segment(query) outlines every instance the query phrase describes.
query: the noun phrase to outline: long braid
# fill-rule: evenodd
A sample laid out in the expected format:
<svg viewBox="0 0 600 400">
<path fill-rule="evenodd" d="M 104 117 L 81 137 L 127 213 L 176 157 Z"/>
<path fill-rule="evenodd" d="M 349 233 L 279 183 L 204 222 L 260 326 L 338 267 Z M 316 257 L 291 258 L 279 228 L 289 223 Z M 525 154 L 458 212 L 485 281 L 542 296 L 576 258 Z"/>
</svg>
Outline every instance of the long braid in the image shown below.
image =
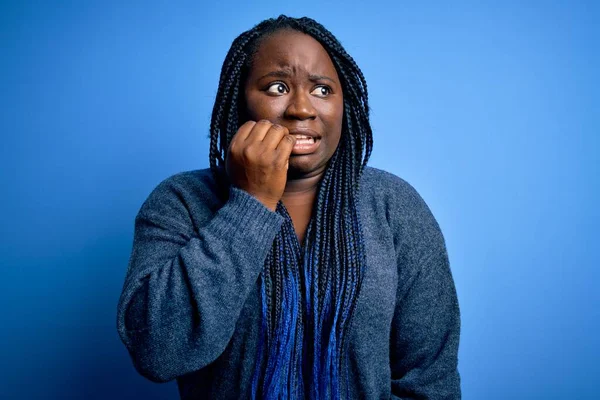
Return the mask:
<svg viewBox="0 0 600 400">
<path fill-rule="evenodd" d="M 285 28 L 305 33 L 318 40 L 328 53 L 340 77 L 344 96 L 344 120 L 340 143 L 329 162 L 319 186 L 312 217 L 307 228 L 305 250 L 301 249 L 295 233 L 292 221 L 283 203 L 279 202 L 276 212 L 284 217 L 284 223 L 273 243 L 260 276 L 262 313 L 257 365 L 252 382 L 252 398 L 330 399 L 342 397 L 342 371 L 345 362 L 346 387 L 348 382 L 348 336 L 364 275 L 366 261 L 362 229 L 357 206 L 360 177 L 371 154 L 373 141 L 369 118 L 368 97 L 366 80 L 353 59 L 330 32 L 310 18 L 292 18 L 281 16 L 276 19 L 265 20 L 234 40 L 223 64 L 210 127 L 210 165 L 220 190 L 225 194 L 228 184 L 224 166 L 227 147 L 245 117 L 243 86 L 254 55 L 262 38 Z"/>
</svg>

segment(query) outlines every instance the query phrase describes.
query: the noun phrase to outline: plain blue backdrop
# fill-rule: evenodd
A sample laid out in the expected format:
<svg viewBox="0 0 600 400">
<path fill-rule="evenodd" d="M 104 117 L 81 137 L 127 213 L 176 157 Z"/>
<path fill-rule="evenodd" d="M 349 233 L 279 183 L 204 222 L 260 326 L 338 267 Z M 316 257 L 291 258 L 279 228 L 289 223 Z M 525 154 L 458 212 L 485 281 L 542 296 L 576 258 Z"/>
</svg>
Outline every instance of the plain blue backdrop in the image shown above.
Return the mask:
<svg viewBox="0 0 600 400">
<path fill-rule="evenodd" d="M 134 217 L 145 198 L 160 181 L 179 171 L 208 167 L 208 126 L 222 61 L 234 37 L 265 18 L 285 13 L 294 16 L 308 15 L 320 21 L 338 37 L 363 70 L 369 84 L 375 144 L 371 165 L 391 171 L 409 181 L 426 200 L 444 231 L 462 312 L 460 365 L 464 399 L 598 399 L 600 368 L 599 213 L 600 193 L 600 35 L 598 2 L 366 2 L 328 1 L 289 5 L 276 1 L 255 3 L 181 2 L 2 2 L 0 6 L 1 257 L 2 261 L 0 395 L 2 399 L 178 399 L 176 383 L 155 384 L 137 375 L 116 331 L 116 309 L 131 249 Z"/>
</svg>

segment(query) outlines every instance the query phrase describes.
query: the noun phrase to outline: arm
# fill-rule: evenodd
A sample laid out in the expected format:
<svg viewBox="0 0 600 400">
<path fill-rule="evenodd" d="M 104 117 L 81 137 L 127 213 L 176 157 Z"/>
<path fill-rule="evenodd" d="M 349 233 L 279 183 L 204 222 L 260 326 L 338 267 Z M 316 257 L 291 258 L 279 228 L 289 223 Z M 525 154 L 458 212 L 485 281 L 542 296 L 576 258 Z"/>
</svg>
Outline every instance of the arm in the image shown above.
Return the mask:
<svg viewBox="0 0 600 400">
<path fill-rule="evenodd" d="M 200 201 L 193 202 L 193 211 L 188 209 L 181 194 L 171 184 L 160 184 L 142 207 L 136 218 L 133 248 L 125 282 L 118 306 L 117 327 L 121 339 L 126 346 L 139 373 L 152 381 L 165 382 L 192 371 L 200 369 L 214 361 L 225 349 L 234 332 L 235 325 L 247 295 L 255 285 L 273 241 L 282 224 L 282 217 L 270 211 L 251 195 L 237 188 L 231 188 L 229 200 L 214 214 Z M 197 231 L 193 227 L 190 212 L 201 215 L 205 222 Z"/>
<path fill-rule="evenodd" d="M 403 210 L 408 216 L 404 232 L 405 241 L 398 257 L 400 279 L 390 343 L 391 351 L 392 399 L 440 399 L 453 400 L 461 398 L 460 377 L 457 369 L 460 328 L 460 314 L 456 291 L 450 268 L 444 239 L 438 225 L 429 209 L 415 191 L 410 210 Z"/>
<path fill-rule="evenodd" d="M 461 399 L 460 378 L 457 367 L 457 357 L 460 329 L 460 318 L 458 304 L 454 285 L 448 265 L 446 253 L 435 252 L 425 261 L 405 296 L 399 300 L 393 322 L 392 339 L 392 389 L 393 399 Z"/>
</svg>

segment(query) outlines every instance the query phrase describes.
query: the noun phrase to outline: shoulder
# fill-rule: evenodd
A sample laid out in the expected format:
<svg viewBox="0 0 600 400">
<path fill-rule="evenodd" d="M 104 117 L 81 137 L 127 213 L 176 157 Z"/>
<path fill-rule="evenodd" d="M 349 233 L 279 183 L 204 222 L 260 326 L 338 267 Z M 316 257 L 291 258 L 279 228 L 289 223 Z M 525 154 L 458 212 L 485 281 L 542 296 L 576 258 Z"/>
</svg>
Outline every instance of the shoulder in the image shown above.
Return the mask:
<svg viewBox="0 0 600 400">
<path fill-rule="evenodd" d="M 430 211 L 422 197 L 412 185 L 402 178 L 389 172 L 372 167 L 366 167 L 361 178 L 361 185 L 360 189 L 362 198 L 370 203 L 386 207 L 391 207 L 402 212 L 404 216 L 418 212 Z"/>
<path fill-rule="evenodd" d="M 213 174 L 209 168 L 185 171 L 174 174 L 166 178 L 157 185 L 154 191 L 161 193 L 177 192 L 181 193 L 193 191 L 194 192 L 199 192 L 203 194 L 209 194 L 217 191 L 216 184 Z"/>
<path fill-rule="evenodd" d="M 391 173 L 372 167 L 367 167 L 362 174 L 360 192 L 361 206 L 364 215 L 369 217 L 372 221 L 365 221 L 366 225 L 375 223 L 379 225 L 384 224 L 390 228 L 398 248 L 403 248 L 420 254 L 419 258 L 436 249 L 444 249 L 444 239 L 438 223 L 429 207 L 414 187 L 405 180 Z"/>
<path fill-rule="evenodd" d="M 367 166 L 364 170 L 361 180 L 361 184 L 365 184 L 371 187 L 375 187 L 379 189 L 392 189 L 404 191 L 414 191 L 414 189 L 407 181 L 392 173 L 371 166 Z"/>
<path fill-rule="evenodd" d="M 221 202 L 218 196 L 217 185 L 210 168 L 179 172 L 162 180 L 151 192 L 140 208 L 140 214 L 152 212 L 153 213 L 159 213 L 168 214 L 186 211 L 189 213 L 201 211 L 203 209 L 208 211 L 219 207 Z"/>
</svg>

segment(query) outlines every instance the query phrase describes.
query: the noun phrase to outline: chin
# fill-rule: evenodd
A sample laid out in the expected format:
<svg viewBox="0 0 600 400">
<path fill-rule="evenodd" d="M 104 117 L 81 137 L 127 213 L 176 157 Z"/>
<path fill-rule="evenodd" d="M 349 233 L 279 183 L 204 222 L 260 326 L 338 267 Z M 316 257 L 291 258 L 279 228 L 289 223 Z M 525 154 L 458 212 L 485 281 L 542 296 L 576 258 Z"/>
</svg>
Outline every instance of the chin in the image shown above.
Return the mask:
<svg viewBox="0 0 600 400">
<path fill-rule="evenodd" d="M 325 169 L 325 165 L 321 165 L 323 164 L 312 160 L 306 159 L 302 160 L 298 159 L 294 159 L 294 157 L 298 157 L 307 158 L 304 156 L 293 156 L 290 160 L 289 166 L 287 174 L 289 178 L 310 177 L 322 173 Z"/>
</svg>

